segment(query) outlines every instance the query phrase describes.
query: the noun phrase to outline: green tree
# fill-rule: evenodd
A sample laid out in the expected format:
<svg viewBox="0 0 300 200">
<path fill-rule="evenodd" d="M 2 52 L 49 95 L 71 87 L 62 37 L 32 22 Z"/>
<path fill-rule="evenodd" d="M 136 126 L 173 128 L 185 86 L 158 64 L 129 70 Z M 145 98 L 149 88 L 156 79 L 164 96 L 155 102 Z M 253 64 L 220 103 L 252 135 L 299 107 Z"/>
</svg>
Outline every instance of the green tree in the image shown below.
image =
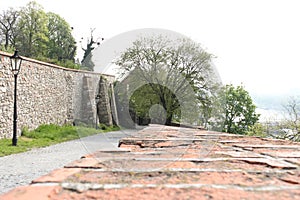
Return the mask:
<svg viewBox="0 0 300 200">
<path fill-rule="evenodd" d="M 235 87 L 232 85 L 226 85 L 222 95 L 225 100 L 225 114 L 224 127 L 223 131 L 230 133 L 242 134 L 246 134 L 255 124 L 259 119 L 259 114 L 256 114 L 255 110 L 256 108 L 248 92 L 244 88 L 243 86 L 239 86 Z"/>
<path fill-rule="evenodd" d="M 199 105 L 203 103 L 210 94 L 214 93 L 215 86 L 219 84 L 215 73 L 211 63 L 212 55 L 203 50 L 199 44 L 187 39 L 179 38 L 173 41 L 162 36 L 142 38 L 134 42 L 132 46 L 125 51 L 115 63 L 120 66 L 122 75 L 126 77 L 122 84 L 129 84 L 129 93 L 134 93 L 135 105 L 142 105 L 142 101 L 148 101 L 148 105 L 151 101 L 145 100 L 138 100 L 137 96 L 144 98 L 146 97 L 143 93 L 147 90 L 148 94 L 152 94 L 150 99 L 153 103 L 161 105 L 166 112 L 166 124 L 170 125 L 175 118 L 178 121 L 182 120 L 184 115 L 190 117 L 189 122 L 194 122 L 199 119 Z M 142 90 L 137 90 L 144 85 L 148 85 Z M 136 112 L 140 113 L 141 109 L 137 109 Z"/>
<path fill-rule="evenodd" d="M 158 104 L 159 102 L 159 98 L 158 100 L 157 96 L 149 85 L 143 85 L 143 86 L 137 89 L 133 94 L 130 99 L 129 103 L 130 109 L 134 110 L 137 117 L 144 118 L 149 118 L 149 112 L 148 112 L 152 105 Z"/>
<path fill-rule="evenodd" d="M 48 22 L 46 13 L 44 12 L 43 7 L 34 1 L 28 3 L 25 7 L 21 8 L 20 13 L 20 18 L 18 22 L 19 30 L 18 41 L 16 45 L 22 55 L 29 57 L 38 58 L 42 57 L 43 58 L 47 56 L 47 46 L 49 39 L 47 36 L 48 30 L 47 26 Z"/>
<path fill-rule="evenodd" d="M 249 129 L 246 133 L 246 135 L 253 136 L 266 137 L 267 135 L 268 129 L 267 125 L 258 122 L 256 123 L 252 126 Z"/>
<path fill-rule="evenodd" d="M 0 35 L 1 49 L 11 52 L 15 49 L 19 50 L 21 55 L 70 68 L 79 68 L 79 64 L 75 64 L 76 44 L 74 37 L 72 35 L 72 29 L 68 23 L 63 18 L 56 14 L 51 12 L 47 13 L 44 12 L 43 7 L 34 1 L 30 2 L 24 7 L 19 10 L 10 9 L 3 12 L 0 16 Z"/>
<path fill-rule="evenodd" d="M 52 59 L 56 59 L 60 61 L 67 60 L 74 60 L 74 59 L 76 52 L 76 42 L 74 38 L 71 33 L 72 29 L 68 23 L 61 17 L 54 13 L 50 12 L 46 14 L 48 19 L 47 22 L 48 22 L 47 26 L 48 30 L 47 35 L 49 41 L 47 46 L 48 48 L 48 53 L 47 57 Z"/>
</svg>

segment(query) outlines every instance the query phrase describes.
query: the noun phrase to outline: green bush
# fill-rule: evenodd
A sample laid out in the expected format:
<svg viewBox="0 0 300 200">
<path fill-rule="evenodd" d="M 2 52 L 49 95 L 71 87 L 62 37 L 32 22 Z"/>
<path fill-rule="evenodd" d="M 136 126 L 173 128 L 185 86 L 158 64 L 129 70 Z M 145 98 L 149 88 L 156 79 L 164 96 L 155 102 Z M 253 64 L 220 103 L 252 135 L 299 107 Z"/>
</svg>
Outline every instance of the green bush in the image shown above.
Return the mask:
<svg viewBox="0 0 300 200">
<path fill-rule="evenodd" d="M 250 136 L 254 136 L 265 137 L 267 136 L 267 129 L 263 124 L 259 123 L 255 123 L 252 127 L 250 127 L 249 131 L 246 132 L 246 135 Z"/>
<path fill-rule="evenodd" d="M 110 131 L 116 131 L 121 129 L 119 127 L 114 125 L 112 126 L 108 126 L 104 124 L 99 124 L 98 127 L 102 130 L 109 132 Z"/>
<path fill-rule="evenodd" d="M 61 126 L 56 125 L 52 124 L 48 124 L 50 125 L 42 125 L 32 131 L 24 131 L 22 135 L 25 137 L 29 138 L 42 139 L 40 138 L 56 141 L 69 139 L 73 139 L 78 138 L 78 136 L 77 131 L 75 127 L 69 125 Z"/>
</svg>

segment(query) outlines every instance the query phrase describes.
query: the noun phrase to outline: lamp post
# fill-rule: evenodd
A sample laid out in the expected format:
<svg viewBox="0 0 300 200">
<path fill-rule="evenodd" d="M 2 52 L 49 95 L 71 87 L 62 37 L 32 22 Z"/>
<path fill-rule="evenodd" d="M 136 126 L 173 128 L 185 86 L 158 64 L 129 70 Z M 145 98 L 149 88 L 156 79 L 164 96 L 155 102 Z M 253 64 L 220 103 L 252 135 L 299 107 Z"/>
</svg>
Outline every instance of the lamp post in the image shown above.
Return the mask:
<svg viewBox="0 0 300 200">
<path fill-rule="evenodd" d="M 17 145 L 17 77 L 20 70 L 20 67 L 22 62 L 22 58 L 18 55 L 18 51 L 16 50 L 12 56 L 10 57 L 11 63 L 11 69 L 13 73 L 14 77 L 14 107 L 13 124 L 13 132 L 12 145 L 15 146 Z"/>
<path fill-rule="evenodd" d="M 98 129 L 98 104 L 100 99 L 100 95 L 98 95 L 100 94 L 96 95 L 95 99 L 96 105 L 96 124 L 95 122 L 96 126 L 95 128 Z"/>
</svg>

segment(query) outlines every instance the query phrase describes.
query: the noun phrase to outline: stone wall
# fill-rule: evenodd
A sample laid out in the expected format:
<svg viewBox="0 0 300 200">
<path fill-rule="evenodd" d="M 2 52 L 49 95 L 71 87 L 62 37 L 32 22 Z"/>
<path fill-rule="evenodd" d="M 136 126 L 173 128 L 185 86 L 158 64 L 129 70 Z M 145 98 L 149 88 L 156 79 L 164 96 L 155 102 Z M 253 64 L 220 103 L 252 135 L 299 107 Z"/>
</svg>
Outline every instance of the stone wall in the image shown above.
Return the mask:
<svg viewBox="0 0 300 200">
<path fill-rule="evenodd" d="M 99 122 L 108 126 L 114 125 L 113 124 L 113 118 L 111 114 L 107 114 L 110 113 L 112 113 L 111 110 L 110 98 L 109 93 L 108 86 L 105 79 L 102 77 L 101 76 L 99 83 L 98 96 L 99 94 L 99 101 L 97 104 L 97 106 L 98 116 L 102 116 L 99 118 Z"/>
<path fill-rule="evenodd" d="M 42 124 L 47 124 L 51 123 L 58 124 L 72 123 L 76 120 L 89 123 L 94 122 L 96 117 L 96 113 L 95 96 L 98 91 L 98 87 L 101 74 L 97 73 L 70 69 L 23 57 L 21 68 L 18 78 L 17 98 L 18 112 L 18 134 L 20 135 L 22 128 L 27 127 L 31 130 Z M 12 73 L 10 69 L 10 54 L 0 51 L 0 134 L 0 138 L 11 138 L 13 125 L 13 105 L 14 81 Z M 103 75 L 110 83 L 114 81 L 114 76 Z"/>
</svg>

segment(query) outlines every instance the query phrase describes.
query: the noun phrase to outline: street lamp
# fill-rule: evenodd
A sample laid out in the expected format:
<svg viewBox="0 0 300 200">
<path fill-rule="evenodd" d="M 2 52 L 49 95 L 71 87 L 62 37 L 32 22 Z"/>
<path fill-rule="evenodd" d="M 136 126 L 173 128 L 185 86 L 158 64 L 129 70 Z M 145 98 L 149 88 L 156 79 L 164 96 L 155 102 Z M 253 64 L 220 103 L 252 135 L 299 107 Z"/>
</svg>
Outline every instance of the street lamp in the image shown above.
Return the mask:
<svg viewBox="0 0 300 200">
<path fill-rule="evenodd" d="M 15 146 L 17 145 L 17 77 L 20 70 L 20 67 L 22 62 L 22 58 L 18 55 L 18 51 L 16 50 L 12 56 L 10 57 L 11 63 L 11 69 L 13 73 L 14 77 L 15 86 L 14 89 L 14 108 L 13 125 L 13 132 L 12 145 Z"/>
<path fill-rule="evenodd" d="M 96 126 L 96 129 L 98 129 L 98 104 L 100 99 L 100 95 L 98 95 L 100 94 L 96 95 L 95 99 L 96 105 L 96 124 L 95 122 Z"/>
</svg>

